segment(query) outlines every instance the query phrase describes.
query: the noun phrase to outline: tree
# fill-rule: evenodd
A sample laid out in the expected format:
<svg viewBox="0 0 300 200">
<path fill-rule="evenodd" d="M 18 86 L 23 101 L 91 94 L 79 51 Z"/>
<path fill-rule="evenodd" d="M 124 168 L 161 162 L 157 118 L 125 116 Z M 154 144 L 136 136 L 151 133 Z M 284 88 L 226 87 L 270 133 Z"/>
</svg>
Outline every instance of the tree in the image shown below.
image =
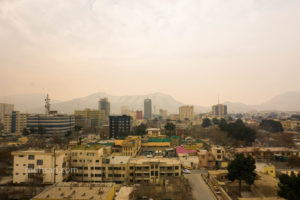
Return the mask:
<svg viewBox="0 0 300 200">
<path fill-rule="evenodd" d="M 245 125 L 241 119 L 237 119 L 235 123 L 223 124 L 219 126 L 221 130 L 227 132 L 227 136 L 236 140 L 243 141 L 248 145 L 250 145 L 255 139 L 256 131 L 246 126 Z"/>
<path fill-rule="evenodd" d="M 236 154 L 235 158 L 228 166 L 228 171 L 227 178 L 231 181 L 233 181 L 238 180 L 239 184 L 239 195 L 241 195 L 241 191 L 242 181 L 245 181 L 247 184 L 252 185 L 254 182 L 256 175 L 256 174 L 254 171 L 256 167 L 255 164 L 255 160 L 251 157 L 244 157 L 244 155 L 242 154 Z"/>
<path fill-rule="evenodd" d="M 213 124 L 218 125 L 219 124 L 219 120 L 217 118 L 213 118 L 212 120 Z"/>
<path fill-rule="evenodd" d="M 29 130 L 31 134 L 35 134 L 37 132 L 35 128 L 33 127 L 32 126 Z"/>
<path fill-rule="evenodd" d="M 29 130 L 28 132 L 27 128 L 24 128 L 22 132 L 22 135 L 25 136 L 29 135 Z"/>
<path fill-rule="evenodd" d="M 293 137 L 294 139 L 294 134 L 292 133 L 282 133 L 278 134 L 272 134 L 272 139 L 274 139 L 274 142 L 276 146 L 279 146 L 290 147 L 294 146 L 294 142 Z"/>
<path fill-rule="evenodd" d="M 279 181 L 280 181 L 278 185 L 279 187 L 278 195 L 289 200 L 300 200 L 300 174 L 299 172 L 297 176 L 292 172 L 290 176 L 286 174 L 283 174 L 279 176 Z"/>
<path fill-rule="evenodd" d="M 176 127 L 173 123 L 168 123 L 170 122 L 166 123 L 165 127 L 166 133 L 169 137 L 170 136 L 174 135 Z"/>
<path fill-rule="evenodd" d="M 211 126 L 211 120 L 208 118 L 204 118 L 202 122 L 202 127 L 206 128 L 210 126 Z"/>
<path fill-rule="evenodd" d="M 300 157 L 296 156 L 297 155 L 293 155 L 289 157 L 288 160 L 288 166 L 293 167 L 300 167 Z"/>
<path fill-rule="evenodd" d="M 141 123 L 141 124 L 135 127 L 135 134 L 138 135 L 145 135 L 146 133 L 146 128 L 147 128 L 145 124 Z"/>
<path fill-rule="evenodd" d="M 263 129 L 272 133 L 276 133 L 283 132 L 283 128 L 281 123 L 279 121 L 269 120 L 262 120 L 261 124 L 260 122 L 260 127 Z"/>
<path fill-rule="evenodd" d="M 41 134 L 42 135 L 46 133 L 46 131 L 44 127 L 40 126 L 38 128 L 38 134 Z"/>
</svg>

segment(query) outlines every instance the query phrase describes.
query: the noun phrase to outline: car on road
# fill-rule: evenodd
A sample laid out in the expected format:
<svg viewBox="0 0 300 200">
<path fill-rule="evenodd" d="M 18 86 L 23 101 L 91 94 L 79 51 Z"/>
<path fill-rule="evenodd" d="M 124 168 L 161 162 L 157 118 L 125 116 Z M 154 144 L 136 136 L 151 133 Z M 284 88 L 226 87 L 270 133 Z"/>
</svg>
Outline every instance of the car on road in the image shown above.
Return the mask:
<svg viewBox="0 0 300 200">
<path fill-rule="evenodd" d="M 185 174 L 191 174 L 191 171 L 188 169 L 184 169 L 181 171 Z"/>
</svg>

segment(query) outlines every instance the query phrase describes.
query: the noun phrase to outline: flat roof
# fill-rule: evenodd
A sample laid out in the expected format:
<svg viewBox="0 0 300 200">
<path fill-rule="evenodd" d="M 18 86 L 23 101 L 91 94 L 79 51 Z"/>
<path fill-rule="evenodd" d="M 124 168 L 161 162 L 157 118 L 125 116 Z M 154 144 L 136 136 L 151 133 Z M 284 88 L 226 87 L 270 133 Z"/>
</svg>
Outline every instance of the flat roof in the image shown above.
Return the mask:
<svg viewBox="0 0 300 200">
<path fill-rule="evenodd" d="M 33 200 L 48 199 L 66 199 L 87 200 L 106 199 L 112 189 L 114 189 L 115 184 L 113 183 L 89 183 L 67 182 L 62 182 L 51 186 L 47 188 L 39 194 L 34 197 Z"/>
<path fill-rule="evenodd" d="M 142 156 L 144 157 L 141 157 L 131 158 L 129 163 L 132 164 L 143 164 L 151 162 L 157 162 L 169 164 L 173 164 L 175 165 L 180 164 L 180 160 L 177 158 L 149 158 Z"/>
<path fill-rule="evenodd" d="M 89 144 L 91 145 L 85 144 L 87 145 L 78 145 L 71 148 L 71 150 L 97 150 L 103 148 L 103 145 L 99 144 Z"/>
<path fill-rule="evenodd" d="M 131 157 L 132 156 L 108 156 L 110 157 L 106 157 L 106 159 L 109 159 L 109 163 L 112 164 L 127 164 Z"/>
<path fill-rule="evenodd" d="M 118 193 L 117 198 L 116 196 L 115 200 L 129 200 L 129 196 L 134 189 L 133 187 L 122 186 Z"/>
</svg>

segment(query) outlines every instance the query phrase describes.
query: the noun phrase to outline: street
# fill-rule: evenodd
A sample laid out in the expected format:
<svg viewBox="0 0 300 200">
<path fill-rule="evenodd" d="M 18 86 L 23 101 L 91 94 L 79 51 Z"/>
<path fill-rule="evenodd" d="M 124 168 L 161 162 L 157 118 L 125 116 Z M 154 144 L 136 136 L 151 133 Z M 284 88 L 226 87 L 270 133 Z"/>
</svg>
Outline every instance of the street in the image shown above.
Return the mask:
<svg viewBox="0 0 300 200">
<path fill-rule="evenodd" d="M 190 174 L 184 174 L 185 178 L 187 178 L 191 184 L 193 192 L 193 197 L 194 195 L 195 200 L 216 200 L 215 196 L 213 194 L 207 185 L 204 181 L 201 175 L 201 172 L 199 171 L 192 171 L 192 173 Z"/>
</svg>

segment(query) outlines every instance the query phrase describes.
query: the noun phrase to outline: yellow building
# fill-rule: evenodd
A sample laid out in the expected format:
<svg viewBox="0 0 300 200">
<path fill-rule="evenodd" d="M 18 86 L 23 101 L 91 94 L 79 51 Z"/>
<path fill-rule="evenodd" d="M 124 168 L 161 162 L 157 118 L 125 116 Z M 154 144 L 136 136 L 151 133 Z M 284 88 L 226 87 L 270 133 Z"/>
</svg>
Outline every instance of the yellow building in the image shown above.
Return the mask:
<svg viewBox="0 0 300 200">
<path fill-rule="evenodd" d="M 162 182 L 166 177 L 176 177 L 181 176 L 181 164 L 179 159 L 177 158 L 147 158 L 139 157 L 137 158 L 132 158 L 129 163 L 129 182 L 132 183 L 153 183 L 158 184 Z"/>
<path fill-rule="evenodd" d="M 291 131 L 300 130 L 300 121 L 296 120 L 283 120 L 285 121 L 280 121 L 280 123 L 281 123 L 284 130 L 287 131 Z"/>
<path fill-rule="evenodd" d="M 22 114 L 18 111 L 13 111 L 11 114 L 7 115 L 5 115 L 4 120 L 4 132 L 8 134 L 12 133 L 21 134 L 24 128 L 26 128 L 27 122 L 27 116 L 26 114 Z"/>
<path fill-rule="evenodd" d="M 192 106 L 181 106 L 179 109 L 179 119 L 182 121 L 189 120 L 193 120 L 194 118 L 194 107 Z"/>
<path fill-rule="evenodd" d="M 83 110 L 75 110 L 74 114 L 75 116 L 75 122 L 76 124 L 86 128 L 95 127 L 99 127 L 101 124 L 101 122 L 105 121 L 106 118 L 104 110 L 97 110 L 85 109 Z"/>
<path fill-rule="evenodd" d="M 125 156 L 130 156 L 134 157 L 137 154 L 141 147 L 141 136 L 129 136 L 122 142 L 121 147 L 122 145 L 122 155 Z"/>
<path fill-rule="evenodd" d="M 61 200 L 65 199 L 76 200 L 93 200 L 91 199 L 98 200 L 113 200 L 114 198 L 115 193 L 116 189 L 115 183 L 94 183 L 72 182 L 64 182 L 62 183 L 58 183 L 54 185 L 51 186 L 43 191 L 39 194 L 32 198 L 32 200 Z"/>
<path fill-rule="evenodd" d="M 52 184 L 57 182 L 61 182 L 68 179 L 70 175 L 69 171 L 70 167 L 69 163 L 70 159 L 70 155 L 69 151 L 59 150 L 60 151 L 48 150 L 28 150 L 24 151 L 16 151 L 12 152 L 13 157 L 13 183 L 24 183 L 33 182 L 37 183 L 38 182 L 48 184 Z"/>
</svg>

